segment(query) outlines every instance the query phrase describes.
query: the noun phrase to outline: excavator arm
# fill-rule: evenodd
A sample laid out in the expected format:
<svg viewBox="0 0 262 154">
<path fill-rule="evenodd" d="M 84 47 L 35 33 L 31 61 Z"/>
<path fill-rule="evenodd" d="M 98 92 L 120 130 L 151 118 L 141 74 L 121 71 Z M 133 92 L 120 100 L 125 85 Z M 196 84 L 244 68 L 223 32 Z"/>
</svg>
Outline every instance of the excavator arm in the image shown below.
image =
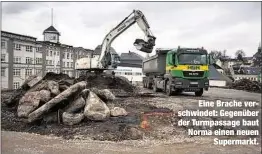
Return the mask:
<svg viewBox="0 0 262 154">
<path fill-rule="evenodd" d="M 83 59 L 79 59 L 77 62 L 77 69 L 88 70 L 93 70 L 98 69 L 103 70 L 107 69 L 116 68 L 120 61 L 119 62 L 119 57 L 115 54 L 110 52 L 110 48 L 112 43 L 116 38 L 130 27 L 136 23 L 138 24 L 138 25 L 145 34 L 146 38 L 145 40 L 141 39 L 136 39 L 133 45 L 137 48 L 136 49 L 143 52 L 150 53 L 153 51 L 153 47 L 155 46 L 155 39 L 156 39 L 150 30 L 150 27 L 144 15 L 141 11 L 137 10 L 134 10 L 133 12 L 122 21 L 106 35 L 102 43 L 102 47 L 100 57 L 95 60 L 91 60 L 90 65 L 83 65 L 84 63 L 87 64 L 89 63 Z"/>
</svg>

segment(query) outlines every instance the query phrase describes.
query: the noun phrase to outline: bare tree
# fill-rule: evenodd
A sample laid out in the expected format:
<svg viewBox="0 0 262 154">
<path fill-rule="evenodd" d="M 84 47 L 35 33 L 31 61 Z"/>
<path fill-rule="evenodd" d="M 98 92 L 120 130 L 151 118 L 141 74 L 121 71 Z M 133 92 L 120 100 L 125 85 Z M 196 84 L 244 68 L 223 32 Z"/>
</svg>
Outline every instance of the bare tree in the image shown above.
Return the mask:
<svg viewBox="0 0 262 154">
<path fill-rule="evenodd" d="M 220 59 L 223 55 L 221 51 L 219 51 L 213 50 L 215 51 L 211 51 L 210 54 L 214 59 Z"/>
<path fill-rule="evenodd" d="M 241 61 L 243 62 L 244 61 L 243 57 L 245 57 L 245 52 L 241 49 L 242 50 L 237 50 L 235 54 L 236 58 Z"/>
</svg>

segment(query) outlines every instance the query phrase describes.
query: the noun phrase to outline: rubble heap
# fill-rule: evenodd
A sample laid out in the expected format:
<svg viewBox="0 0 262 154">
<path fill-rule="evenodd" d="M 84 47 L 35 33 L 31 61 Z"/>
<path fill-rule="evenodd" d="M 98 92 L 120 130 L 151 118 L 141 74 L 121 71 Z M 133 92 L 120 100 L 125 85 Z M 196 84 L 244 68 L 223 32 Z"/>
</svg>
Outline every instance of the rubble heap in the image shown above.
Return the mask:
<svg viewBox="0 0 262 154">
<path fill-rule="evenodd" d="M 254 92 L 261 92 L 261 83 L 260 83 L 256 81 L 252 81 L 248 79 L 241 79 L 239 80 L 238 80 L 233 83 L 232 84 L 230 87 L 230 88 L 240 90 L 244 90 Z"/>
<path fill-rule="evenodd" d="M 32 123 L 38 121 L 48 121 L 52 120 L 67 125 L 72 125 L 80 123 L 84 118 L 94 121 L 103 121 L 107 119 L 111 116 L 124 116 L 128 114 L 124 108 L 116 107 L 109 109 L 107 103 L 115 100 L 115 96 L 110 89 L 122 89 L 129 92 L 134 90 L 134 88 L 129 82 L 122 79 L 121 78 L 106 74 L 103 75 L 91 74 L 85 77 L 81 77 L 77 79 L 71 78 L 67 75 L 63 74 L 47 73 L 45 77 L 31 76 L 25 81 L 21 88 L 16 90 L 8 100 L 4 102 L 7 106 L 11 106 L 17 108 L 17 117 L 24 119 L 28 123 Z"/>
</svg>

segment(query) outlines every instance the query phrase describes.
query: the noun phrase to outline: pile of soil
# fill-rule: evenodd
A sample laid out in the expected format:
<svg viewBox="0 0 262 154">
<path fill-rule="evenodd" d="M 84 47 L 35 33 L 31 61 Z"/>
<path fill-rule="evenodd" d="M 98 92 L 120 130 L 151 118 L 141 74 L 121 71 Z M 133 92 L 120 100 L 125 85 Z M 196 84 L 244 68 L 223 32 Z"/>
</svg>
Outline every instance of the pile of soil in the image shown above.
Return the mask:
<svg viewBox="0 0 262 154">
<path fill-rule="evenodd" d="M 94 87 L 100 89 L 121 89 L 127 92 L 133 92 L 136 90 L 135 86 L 132 85 L 126 78 L 118 76 L 116 76 L 109 74 L 99 74 L 89 73 L 84 76 L 80 76 L 79 78 L 75 79 L 75 83 L 82 81 L 86 81 L 88 83 L 87 87 L 90 88 Z"/>
<path fill-rule="evenodd" d="M 233 83 L 232 84 L 229 88 L 233 89 L 242 90 L 248 91 L 251 92 L 261 92 L 261 83 L 260 83 L 256 81 L 252 81 L 248 79 L 240 79 L 242 80 L 238 80 Z"/>
</svg>

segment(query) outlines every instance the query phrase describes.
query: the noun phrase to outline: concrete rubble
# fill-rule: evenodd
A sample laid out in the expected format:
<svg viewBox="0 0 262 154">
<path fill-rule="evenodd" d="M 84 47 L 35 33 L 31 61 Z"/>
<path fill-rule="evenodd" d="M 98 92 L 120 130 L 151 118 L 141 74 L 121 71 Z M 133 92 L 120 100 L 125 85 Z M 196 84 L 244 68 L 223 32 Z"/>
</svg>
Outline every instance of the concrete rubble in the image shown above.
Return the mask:
<svg viewBox="0 0 262 154">
<path fill-rule="evenodd" d="M 94 121 L 102 121 L 106 120 L 111 116 L 126 116 L 127 114 L 124 108 L 116 107 L 110 110 L 106 103 L 111 102 L 115 100 L 115 95 L 109 90 L 110 86 L 103 88 L 96 86 L 90 87 L 90 80 L 94 80 L 97 78 L 89 75 L 89 80 L 82 77 L 82 79 L 75 79 L 63 74 L 47 73 L 46 77 L 31 76 L 27 78 L 22 87 L 14 92 L 13 96 L 9 100 L 4 102 L 5 103 L 10 106 L 15 106 L 17 109 L 17 114 L 19 118 L 25 118 L 27 121 L 27 123 L 33 123 L 39 121 L 39 120 L 45 123 L 53 123 L 55 122 L 60 123 L 60 122 L 66 125 L 73 125 L 78 124 L 84 120 L 84 119 Z M 112 82 L 116 81 L 116 78 L 106 75 L 105 76 L 108 82 L 108 85 L 112 85 Z M 127 82 L 124 80 L 120 84 L 126 84 L 132 88 L 132 86 Z M 106 85 L 105 81 L 102 82 L 103 86 Z M 90 79 L 90 76 L 94 77 Z"/>
</svg>

